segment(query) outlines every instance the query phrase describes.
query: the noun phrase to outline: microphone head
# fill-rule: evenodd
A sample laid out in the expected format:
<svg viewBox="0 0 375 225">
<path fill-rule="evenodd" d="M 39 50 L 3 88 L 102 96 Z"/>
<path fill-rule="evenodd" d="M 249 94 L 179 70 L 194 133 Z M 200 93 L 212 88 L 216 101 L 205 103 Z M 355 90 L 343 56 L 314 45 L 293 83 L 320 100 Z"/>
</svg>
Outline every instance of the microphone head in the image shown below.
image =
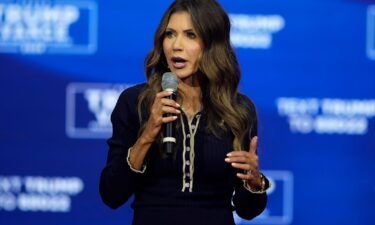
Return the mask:
<svg viewBox="0 0 375 225">
<path fill-rule="evenodd" d="M 178 84 L 179 80 L 178 82 L 177 76 L 173 73 L 171 72 L 167 72 L 163 74 L 162 79 L 161 85 L 163 90 L 166 91 L 176 92 Z"/>
</svg>

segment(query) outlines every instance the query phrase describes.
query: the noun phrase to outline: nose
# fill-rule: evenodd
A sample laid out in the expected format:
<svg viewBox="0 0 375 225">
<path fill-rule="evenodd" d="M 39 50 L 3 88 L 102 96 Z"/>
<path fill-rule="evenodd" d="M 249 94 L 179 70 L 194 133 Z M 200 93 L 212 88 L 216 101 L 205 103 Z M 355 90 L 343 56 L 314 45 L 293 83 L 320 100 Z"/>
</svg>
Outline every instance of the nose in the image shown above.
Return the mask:
<svg viewBox="0 0 375 225">
<path fill-rule="evenodd" d="M 182 43 L 183 41 L 181 35 L 177 35 L 172 44 L 172 47 L 174 51 L 178 51 L 183 49 L 183 43 Z"/>
</svg>

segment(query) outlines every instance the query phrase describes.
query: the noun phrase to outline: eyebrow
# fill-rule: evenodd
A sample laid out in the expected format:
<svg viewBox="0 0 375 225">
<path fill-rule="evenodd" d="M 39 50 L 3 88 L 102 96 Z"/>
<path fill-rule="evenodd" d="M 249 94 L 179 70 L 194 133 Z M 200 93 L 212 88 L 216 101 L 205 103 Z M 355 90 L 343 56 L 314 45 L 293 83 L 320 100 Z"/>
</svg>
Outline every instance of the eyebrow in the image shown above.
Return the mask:
<svg viewBox="0 0 375 225">
<path fill-rule="evenodd" d="M 186 33 L 187 32 L 195 32 L 194 29 L 190 28 L 182 31 Z M 172 28 L 167 27 L 166 30 L 172 31 L 176 32 L 176 30 Z"/>
</svg>

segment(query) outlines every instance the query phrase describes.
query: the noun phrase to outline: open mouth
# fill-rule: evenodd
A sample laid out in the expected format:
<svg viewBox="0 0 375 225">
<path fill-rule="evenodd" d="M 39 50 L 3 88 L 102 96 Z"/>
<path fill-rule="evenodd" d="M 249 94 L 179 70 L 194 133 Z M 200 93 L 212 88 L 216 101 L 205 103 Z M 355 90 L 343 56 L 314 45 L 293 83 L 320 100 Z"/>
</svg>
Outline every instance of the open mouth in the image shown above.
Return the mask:
<svg viewBox="0 0 375 225">
<path fill-rule="evenodd" d="M 188 61 L 180 57 L 172 57 L 173 66 L 177 68 L 182 68 L 186 66 L 186 62 Z"/>
</svg>

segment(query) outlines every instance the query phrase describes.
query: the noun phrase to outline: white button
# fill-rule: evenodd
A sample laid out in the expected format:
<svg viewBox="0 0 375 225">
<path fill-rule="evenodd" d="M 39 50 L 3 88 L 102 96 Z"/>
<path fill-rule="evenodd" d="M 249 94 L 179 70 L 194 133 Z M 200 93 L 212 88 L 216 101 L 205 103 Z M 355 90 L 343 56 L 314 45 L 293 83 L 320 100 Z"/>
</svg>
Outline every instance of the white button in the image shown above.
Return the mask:
<svg viewBox="0 0 375 225">
<path fill-rule="evenodd" d="M 185 183 L 185 186 L 188 187 L 191 185 L 189 183 Z"/>
<path fill-rule="evenodd" d="M 186 165 L 190 165 L 190 161 L 188 161 L 190 160 L 186 161 Z"/>
<path fill-rule="evenodd" d="M 190 147 L 188 146 L 187 145 L 186 149 L 189 153 L 190 150 Z"/>
</svg>

